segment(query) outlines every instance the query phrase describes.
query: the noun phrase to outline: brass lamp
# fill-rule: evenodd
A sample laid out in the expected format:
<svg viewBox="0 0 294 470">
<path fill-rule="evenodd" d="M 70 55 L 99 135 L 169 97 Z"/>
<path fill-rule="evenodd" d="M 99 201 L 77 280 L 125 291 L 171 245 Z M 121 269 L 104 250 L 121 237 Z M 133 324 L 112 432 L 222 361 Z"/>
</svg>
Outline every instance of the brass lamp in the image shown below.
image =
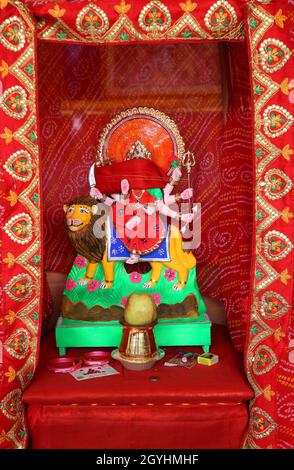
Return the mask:
<svg viewBox="0 0 294 470">
<path fill-rule="evenodd" d="M 147 294 L 140 294 L 134 293 L 128 299 L 125 310 L 124 318 L 121 322 L 123 329 L 123 335 L 119 349 L 114 350 L 112 354 L 113 358 L 119 360 L 125 368 L 133 370 L 145 370 L 150 368 L 160 359 L 164 356 L 164 352 L 156 347 L 153 329 L 157 322 L 156 315 L 156 306 L 151 296 Z"/>
</svg>

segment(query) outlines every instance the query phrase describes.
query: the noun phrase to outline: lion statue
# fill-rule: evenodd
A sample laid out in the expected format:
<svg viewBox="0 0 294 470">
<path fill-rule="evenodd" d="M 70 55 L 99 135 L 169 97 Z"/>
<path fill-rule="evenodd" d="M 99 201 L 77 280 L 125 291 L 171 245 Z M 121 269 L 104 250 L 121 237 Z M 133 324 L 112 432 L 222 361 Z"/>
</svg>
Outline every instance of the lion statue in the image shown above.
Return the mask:
<svg viewBox="0 0 294 470">
<path fill-rule="evenodd" d="M 105 225 L 105 221 L 106 207 L 103 214 L 97 212 L 99 209 L 96 201 L 88 195 L 74 200 L 71 203 L 64 205 L 64 209 L 66 221 L 66 228 L 70 239 L 78 254 L 84 256 L 88 261 L 86 275 L 79 280 L 80 285 L 86 284 L 92 280 L 96 272 L 98 264 L 101 263 L 104 271 L 104 278 L 99 287 L 105 289 L 112 287 L 114 282 L 114 268 L 115 262 L 108 261 L 107 254 L 107 243 L 104 229 Z M 144 283 L 143 287 L 147 289 L 155 286 L 160 278 L 164 266 L 173 270 L 178 274 L 178 281 L 174 283 L 173 290 L 180 290 L 185 287 L 190 270 L 196 266 L 196 259 L 192 253 L 185 253 L 182 248 L 182 239 L 181 232 L 175 226 L 171 225 L 170 242 L 170 261 L 162 261 L 150 262 L 151 269 L 150 280 Z M 97 238 L 94 233 L 94 225 L 100 219 L 101 231 L 101 235 Z"/>
<path fill-rule="evenodd" d="M 107 260 L 106 241 L 106 237 L 104 236 L 97 238 L 94 234 L 94 224 L 105 215 L 97 214 L 98 210 L 97 202 L 89 196 L 85 196 L 75 199 L 70 203 L 64 205 L 65 219 L 67 232 L 71 242 L 78 254 L 84 256 L 88 261 L 86 275 L 80 281 L 81 285 L 88 283 L 94 277 L 98 264 L 102 262 L 105 278 L 99 287 L 103 288 L 112 287 L 114 274 L 114 263 Z"/>
</svg>

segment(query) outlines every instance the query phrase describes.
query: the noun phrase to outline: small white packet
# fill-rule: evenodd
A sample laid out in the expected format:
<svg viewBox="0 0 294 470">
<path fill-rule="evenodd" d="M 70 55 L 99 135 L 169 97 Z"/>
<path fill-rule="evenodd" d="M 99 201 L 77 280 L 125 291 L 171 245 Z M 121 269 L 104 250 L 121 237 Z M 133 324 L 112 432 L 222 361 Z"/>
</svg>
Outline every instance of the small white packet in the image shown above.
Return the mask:
<svg viewBox="0 0 294 470">
<path fill-rule="evenodd" d="M 79 381 L 84 380 L 100 377 L 104 377 L 119 374 L 119 372 L 115 369 L 108 365 L 103 365 L 105 366 L 92 366 L 82 367 L 71 372 L 70 373 L 75 379 Z"/>
</svg>

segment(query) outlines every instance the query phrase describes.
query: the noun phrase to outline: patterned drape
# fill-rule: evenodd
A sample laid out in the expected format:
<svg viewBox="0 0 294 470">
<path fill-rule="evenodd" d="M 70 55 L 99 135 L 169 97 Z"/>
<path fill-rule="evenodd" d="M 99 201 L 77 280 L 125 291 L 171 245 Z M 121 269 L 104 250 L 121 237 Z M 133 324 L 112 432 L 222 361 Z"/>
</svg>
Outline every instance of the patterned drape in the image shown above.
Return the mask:
<svg viewBox="0 0 294 470">
<path fill-rule="evenodd" d="M 283 448 L 293 447 L 294 442 L 293 415 L 293 359 L 291 359 L 291 319 L 293 292 L 293 178 L 294 174 L 293 159 L 293 116 L 290 112 L 293 102 L 292 81 L 293 67 L 293 59 L 291 51 L 291 18 L 293 21 L 293 9 L 287 1 L 274 1 L 262 6 L 260 2 L 249 3 L 247 27 L 253 100 L 253 120 L 255 185 L 255 218 L 251 276 L 252 281 L 250 303 L 251 310 L 245 355 L 247 374 L 255 392 L 255 398 L 251 404 L 250 417 L 250 429 L 247 442 L 250 447 Z"/>
<path fill-rule="evenodd" d="M 199 261 L 199 278 L 203 289 L 223 299 L 228 313 L 228 324 L 234 344 L 241 351 L 245 342 L 245 360 L 247 375 L 255 391 L 251 407 L 247 446 L 257 448 L 293 446 L 294 432 L 290 425 L 289 409 L 292 397 L 293 347 L 291 319 L 293 258 L 292 234 L 293 230 L 292 187 L 293 171 L 291 141 L 293 118 L 290 112 L 293 95 L 290 36 L 291 10 L 287 1 L 269 1 L 205 0 L 197 3 L 189 0 L 178 3 L 170 0 L 164 2 L 140 0 L 135 2 L 122 0 L 55 2 L 0 0 L 0 71 L 1 77 L 0 128 L 2 165 L 0 214 L 2 231 L 1 296 L 1 388 L 0 441 L 3 447 L 25 447 L 28 443 L 21 394 L 33 375 L 37 360 L 42 310 L 43 247 L 52 226 L 42 218 L 55 221 L 55 213 L 50 205 L 52 195 L 54 168 L 63 162 L 66 171 L 67 158 L 73 158 L 68 138 L 59 144 L 60 151 L 52 159 L 55 133 L 60 140 L 68 132 L 66 115 L 60 117 L 60 94 L 53 96 L 47 117 L 42 108 L 50 94 L 45 91 L 51 70 L 46 67 L 47 78 L 39 71 L 40 88 L 45 94 L 40 97 L 40 131 L 38 127 L 37 73 L 42 64 L 42 48 L 46 48 L 46 42 L 65 44 L 63 51 L 71 44 L 143 44 L 149 47 L 170 43 L 182 43 L 187 49 L 188 58 L 194 58 L 193 44 L 203 40 L 203 55 L 197 60 L 209 59 L 213 46 L 215 60 L 220 60 L 217 43 L 207 47 L 205 43 L 217 40 L 228 42 L 227 63 L 222 66 L 230 71 L 225 123 L 216 112 L 210 126 L 195 125 L 193 111 L 190 115 L 191 126 L 183 120 L 181 131 L 188 146 L 196 146 L 206 132 L 216 132 L 214 142 L 204 139 L 192 181 L 197 196 L 210 211 L 203 228 L 203 242 L 197 254 Z M 99 126 L 107 116 L 117 112 L 116 105 L 105 110 L 107 99 L 84 139 L 94 134 L 93 145 L 87 143 L 89 150 L 84 154 L 79 173 L 71 176 L 83 185 L 85 169 L 92 159 Z M 68 89 L 67 112 L 72 116 L 77 114 L 71 125 L 78 132 L 80 123 L 77 85 L 73 82 Z M 130 87 L 130 82 L 118 84 L 111 75 L 107 87 L 108 98 L 120 86 Z M 109 54 L 104 46 L 106 71 L 118 66 L 114 54 Z M 41 190 L 41 173 L 39 154 L 44 156 L 44 198 Z M 217 168 L 217 178 L 207 179 L 212 159 Z M 195 95 L 191 74 L 191 94 L 186 98 L 188 108 Z M 249 62 L 251 99 L 249 100 L 246 67 Z M 172 119 L 184 119 L 185 106 L 181 113 L 171 113 Z M 158 92 L 155 87 L 151 105 L 157 108 Z M 47 262 L 57 265 L 46 246 Z M 59 59 L 52 54 L 50 59 L 53 69 Z M 250 116 L 252 116 L 252 133 L 248 133 Z M 37 43 L 40 60 L 37 67 L 36 59 Z M 215 203 L 212 213 L 209 196 Z M 211 253 L 208 264 L 204 253 Z M 252 225 L 252 201 L 255 221 Z M 56 114 L 49 124 L 50 113 Z M 68 197 L 73 189 L 68 185 Z M 217 275 L 214 280 L 212 265 Z"/>
<path fill-rule="evenodd" d="M 42 214 L 40 197 L 41 191 L 37 121 L 36 86 L 35 24 L 21 6 L 19 8 L 1 1 L 0 41 L 1 45 L 0 65 L 2 96 L 0 105 L 1 171 L 1 204 L 0 208 L 1 220 L 1 347 L 1 394 L 0 443 L 5 448 L 24 448 L 27 442 L 27 430 L 25 425 L 24 408 L 21 400 L 22 392 L 33 376 L 37 361 L 42 317 L 41 301 L 42 297 Z"/>
</svg>

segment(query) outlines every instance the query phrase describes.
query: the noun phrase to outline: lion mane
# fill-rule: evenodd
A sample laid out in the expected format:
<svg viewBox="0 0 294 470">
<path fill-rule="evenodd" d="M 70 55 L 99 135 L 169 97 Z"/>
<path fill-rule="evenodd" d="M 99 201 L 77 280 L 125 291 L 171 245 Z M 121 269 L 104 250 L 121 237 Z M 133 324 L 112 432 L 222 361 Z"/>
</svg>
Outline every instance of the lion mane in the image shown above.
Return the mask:
<svg viewBox="0 0 294 470">
<path fill-rule="evenodd" d="M 106 237 L 104 236 L 101 238 L 96 238 L 93 231 L 94 225 L 97 220 L 104 216 L 104 214 L 94 215 L 93 213 L 92 215 L 90 223 L 80 230 L 75 232 L 70 231 L 66 224 L 66 228 L 69 238 L 77 253 L 85 257 L 88 261 L 93 263 L 97 263 L 101 262 L 104 253 L 106 248 Z M 97 205 L 97 201 L 89 196 L 83 196 L 75 199 L 68 204 L 68 206 L 73 205 L 85 205 L 91 209 L 93 205 Z M 104 223 L 101 229 L 105 229 Z"/>
</svg>

